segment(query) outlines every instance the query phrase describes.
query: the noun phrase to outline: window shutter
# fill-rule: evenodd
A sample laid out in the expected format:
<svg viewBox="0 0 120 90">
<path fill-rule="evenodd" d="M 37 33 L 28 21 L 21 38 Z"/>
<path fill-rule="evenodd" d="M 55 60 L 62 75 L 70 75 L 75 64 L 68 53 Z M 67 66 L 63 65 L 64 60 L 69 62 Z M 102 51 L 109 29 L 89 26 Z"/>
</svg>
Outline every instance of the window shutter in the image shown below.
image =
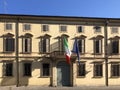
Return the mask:
<svg viewBox="0 0 120 90">
<path fill-rule="evenodd" d="M 31 38 L 27 38 L 28 44 L 28 50 L 27 48 L 28 52 L 31 52 Z"/>
<path fill-rule="evenodd" d="M 14 51 L 15 45 L 15 40 L 13 39 L 11 39 L 11 51 Z"/>
<path fill-rule="evenodd" d="M 47 37 L 46 42 L 46 52 L 49 52 L 49 39 Z"/>
<path fill-rule="evenodd" d="M 25 52 L 25 38 L 22 38 L 22 52 Z"/>
<path fill-rule="evenodd" d="M 6 76 L 6 63 L 3 62 L 3 68 L 2 72 L 3 70 L 3 75 L 1 76 Z"/>
<path fill-rule="evenodd" d="M 84 46 L 84 40 L 82 38 L 82 53 L 84 53 L 84 48 L 85 44 Z"/>
<path fill-rule="evenodd" d="M 40 47 L 39 45 L 40 49 L 40 52 L 43 52 L 43 39 L 41 38 L 39 43 Z"/>
</svg>

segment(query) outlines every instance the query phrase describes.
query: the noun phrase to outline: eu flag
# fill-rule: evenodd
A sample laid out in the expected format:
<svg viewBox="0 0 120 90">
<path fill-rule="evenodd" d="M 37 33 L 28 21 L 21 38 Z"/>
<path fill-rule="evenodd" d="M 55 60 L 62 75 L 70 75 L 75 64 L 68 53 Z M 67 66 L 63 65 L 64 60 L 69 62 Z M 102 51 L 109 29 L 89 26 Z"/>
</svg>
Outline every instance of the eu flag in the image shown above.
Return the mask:
<svg viewBox="0 0 120 90">
<path fill-rule="evenodd" d="M 77 38 L 75 38 L 75 39 L 72 52 L 76 53 L 78 58 L 78 62 L 80 65 L 80 57 L 78 45 Z"/>
</svg>

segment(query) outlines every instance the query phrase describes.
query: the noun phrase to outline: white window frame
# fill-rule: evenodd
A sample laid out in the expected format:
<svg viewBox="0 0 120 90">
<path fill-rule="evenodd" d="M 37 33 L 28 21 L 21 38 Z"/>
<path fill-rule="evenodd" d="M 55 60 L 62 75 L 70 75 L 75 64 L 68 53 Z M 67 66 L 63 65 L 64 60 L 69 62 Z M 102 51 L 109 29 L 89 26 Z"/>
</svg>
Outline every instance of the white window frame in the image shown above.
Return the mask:
<svg viewBox="0 0 120 90">
<path fill-rule="evenodd" d="M 118 34 L 119 32 L 119 28 L 117 27 L 111 27 L 111 34 Z"/>
<path fill-rule="evenodd" d="M 4 24 L 5 27 L 6 32 L 7 31 L 11 31 L 13 28 L 13 24 L 8 22 L 9 23 L 5 23 L 5 26 Z M 6 26 L 9 25 L 11 26 Z"/>
<path fill-rule="evenodd" d="M 102 30 L 101 26 L 94 26 L 94 32 L 97 33 L 101 33 L 102 31 Z"/>
<path fill-rule="evenodd" d="M 32 47 L 32 39 L 30 38 L 23 38 L 23 44 L 22 42 L 23 46 L 22 48 L 23 50 L 22 49 L 23 53 L 31 53 Z M 27 51 L 25 51 L 25 47 L 26 49 L 25 44 L 25 40 L 27 39 L 28 46 L 27 47 Z"/>
<path fill-rule="evenodd" d="M 77 27 L 77 31 L 78 33 L 84 33 L 84 26 L 82 25 L 78 25 Z M 83 28 L 82 29 L 82 31 L 81 32 L 79 31 L 79 27 Z"/>
<path fill-rule="evenodd" d="M 78 39 L 78 42 L 79 42 L 79 40 L 81 40 L 82 46 L 81 46 L 81 52 L 79 53 L 84 54 L 85 53 L 85 39 Z M 80 46 L 78 45 L 78 47 Z M 78 43 L 78 44 L 80 44 Z M 79 51 L 80 51 L 80 50 Z"/>
<path fill-rule="evenodd" d="M 11 37 L 5 37 L 7 38 L 3 38 L 3 45 L 4 43 L 3 50 L 5 52 L 14 52 L 15 48 L 15 39 Z M 14 44 L 13 49 L 14 50 L 8 51 L 6 49 L 6 40 L 8 39 L 12 39 L 13 41 L 13 46 Z"/>
<path fill-rule="evenodd" d="M 23 26 L 23 31 L 31 31 L 31 24 L 27 23 L 24 23 Z M 28 28 L 26 28 L 26 25 L 30 27 Z"/>
<path fill-rule="evenodd" d="M 60 25 L 59 30 L 60 28 L 60 32 L 67 32 L 67 25 Z M 62 27 L 66 28 L 64 29 L 66 30 L 62 30 Z"/>
<path fill-rule="evenodd" d="M 50 50 L 50 38 L 46 38 L 42 37 L 44 38 L 40 38 L 39 47 L 39 52 L 44 53 L 48 53 Z M 47 47 L 46 48 L 46 51 L 43 51 L 43 47 Z M 43 40 L 45 40 L 46 44 L 46 46 L 44 44 Z"/>
<path fill-rule="evenodd" d="M 97 54 L 102 54 L 102 39 L 95 39 L 94 42 L 94 53 Z M 96 41 L 99 41 L 99 53 L 96 53 Z"/>
<path fill-rule="evenodd" d="M 48 32 L 49 31 L 49 25 L 48 24 L 42 24 L 42 32 Z M 45 28 L 44 27 L 45 26 Z M 45 29 L 45 30 L 44 29 Z"/>
</svg>

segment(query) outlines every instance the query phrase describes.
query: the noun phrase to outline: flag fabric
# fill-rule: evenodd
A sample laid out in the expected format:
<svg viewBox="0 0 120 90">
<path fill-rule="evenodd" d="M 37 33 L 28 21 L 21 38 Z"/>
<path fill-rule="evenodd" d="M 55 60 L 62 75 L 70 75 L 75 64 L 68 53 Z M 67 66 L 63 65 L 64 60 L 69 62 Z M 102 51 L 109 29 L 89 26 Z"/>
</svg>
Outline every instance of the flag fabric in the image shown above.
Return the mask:
<svg viewBox="0 0 120 90">
<path fill-rule="evenodd" d="M 68 43 L 65 37 L 64 38 L 64 45 L 66 58 L 67 63 L 70 64 L 70 60 L 71 52 L 69 48 Z"/>
<path fill-rule="evenodd" d="M 72 52 L 76 53 L 78 58 L 78 62 L 80 65 L 80 57 L 78 45 L 77 38 L 75 38 L 75 39 Z"/>
</svg>

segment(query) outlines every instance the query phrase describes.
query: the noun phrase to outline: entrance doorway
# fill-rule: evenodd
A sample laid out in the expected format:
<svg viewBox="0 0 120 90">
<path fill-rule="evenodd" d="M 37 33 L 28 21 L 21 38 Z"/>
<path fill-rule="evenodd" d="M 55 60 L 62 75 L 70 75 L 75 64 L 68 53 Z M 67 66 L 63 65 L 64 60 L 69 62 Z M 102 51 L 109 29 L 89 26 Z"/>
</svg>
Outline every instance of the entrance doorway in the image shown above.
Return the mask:
<svg viewBox="0 0 120 90">
<path fill-rule="evenodd" d="M 57 86 L 70 86 L 70 65 L 65 62 L 66 61 L 62 61 L 58 63 L 57 66 Z"/>
</svg>

